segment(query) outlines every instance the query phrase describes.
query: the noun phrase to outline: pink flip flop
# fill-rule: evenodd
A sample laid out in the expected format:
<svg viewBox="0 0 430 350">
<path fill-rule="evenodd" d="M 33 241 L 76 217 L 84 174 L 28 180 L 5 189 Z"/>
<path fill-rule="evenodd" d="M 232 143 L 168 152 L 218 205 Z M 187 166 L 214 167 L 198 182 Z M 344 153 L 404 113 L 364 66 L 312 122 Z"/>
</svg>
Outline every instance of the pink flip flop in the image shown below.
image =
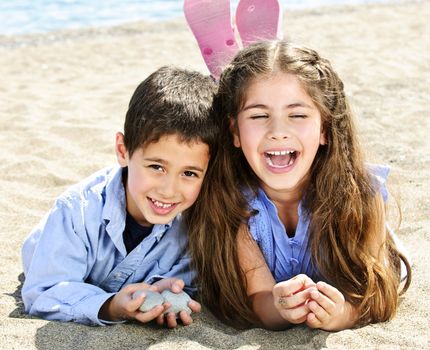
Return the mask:
<svg viewBox="0 0 430 350">
<path fill-rule="evenodd" d="M 184 13 L 188 24 L 197 40 L 200 49 L 205 62 L 212 76 L 216 79 L 218 79 L 224 66 L 230 62 L 239 49 L 238 45 L 236 41 L 231 21 L 231 9 L 229 0 L 184 0 Z"/>
<path fill-rule="evenodd" d="M 236 10 L 236 25 L 241 38 L 243 47 L 247 47 L 251 43 L 263 40 L 270 40 L 281 39 L 282 35 L 282 12 L 280 4 L 278 0 L 240 0 Z"/>
</svg>

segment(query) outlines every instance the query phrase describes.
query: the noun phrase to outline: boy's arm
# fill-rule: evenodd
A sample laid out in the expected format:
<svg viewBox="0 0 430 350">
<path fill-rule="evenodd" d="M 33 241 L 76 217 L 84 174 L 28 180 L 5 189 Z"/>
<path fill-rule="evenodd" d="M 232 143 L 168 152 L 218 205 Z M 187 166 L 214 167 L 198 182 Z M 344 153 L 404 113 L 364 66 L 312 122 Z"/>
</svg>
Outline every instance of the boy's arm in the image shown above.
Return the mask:
<svg viewBox="0 0 430 350">
<path fill-rule="evenodd" d="M 59 200 L 54 207 L 25 241 L 22 250 L 22 254 L 25 276 L 25 281 L 21 290 L 26 312 L 49 320 L 70 321 L 87 324 L 103 324 L 98 318 L 99 309 L 114 293 L 108 293 L 99 287 L 84 282 L 89 269 L 88 262 L 88 248 L 83 240 L 75 233 L 71 209 Z"/>
</svg>

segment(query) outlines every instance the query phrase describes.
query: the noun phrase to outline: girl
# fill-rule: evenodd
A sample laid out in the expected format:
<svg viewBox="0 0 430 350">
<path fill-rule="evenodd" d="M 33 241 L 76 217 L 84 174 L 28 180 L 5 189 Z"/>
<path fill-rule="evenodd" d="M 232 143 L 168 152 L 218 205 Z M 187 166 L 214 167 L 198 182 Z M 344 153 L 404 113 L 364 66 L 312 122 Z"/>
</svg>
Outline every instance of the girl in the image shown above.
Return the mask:
<svg viewBox="0 0 430 350">
<path fill-rule="evenodd" d="M 409 286 L 411 276 L 409 264 L 394 243 L 395 236 L 385 223 L 386 179 L 388 172 L 384 167 L 370 167 L 365 164 L 341 81 L 328 62 L 312 50 L 294 46 L 283 41 L 257 43 L 241 51 L 221 75 L 216 103 L 221 120 L 221 149 L 208 176 L 210 185 L 204 189 L 193 214 L 194 225 L 190 235 L 191 250 L 199 276 L 202 300 L 217 316 L 236 327 L 255 325 L 271 329 L 283 329 L 292 324 L 306 323 L 309 327 L 327 330 L 339 330 L 363 324 L 388 320 L 395 315 L 400 289 L 402 294 Z M 400 287 L 400 260 L 407 273 L 406 282 Z"/>
</svg>

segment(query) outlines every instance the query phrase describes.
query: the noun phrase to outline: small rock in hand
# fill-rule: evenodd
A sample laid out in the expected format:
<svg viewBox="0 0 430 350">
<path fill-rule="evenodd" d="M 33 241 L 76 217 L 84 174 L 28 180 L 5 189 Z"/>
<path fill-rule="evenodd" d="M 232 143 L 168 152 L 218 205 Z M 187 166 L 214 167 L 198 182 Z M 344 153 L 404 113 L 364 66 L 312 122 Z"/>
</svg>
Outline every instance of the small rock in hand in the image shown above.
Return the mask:
<svg viewBox="0 0 430 350">
<path fill-rule="evenodd" d="M 145 296 L 145 297 L 144 301 L 139 308 L 140 311 L 145 312 L 149 311 L 156 306 L 161 305 L 162 305 L 164 301 L 163 297 L 160 293 L 149 290 L 137 290 L 133 295 L 133 299 L 134 299 L 144 292 Z"/>
<path fill-rule="evenodd" d="M 188 302 L 192 300 L 191 299 L 189 295 L 182 291 L 182 292 L 178 293 L 174 293 L 168 290 L 164 290 L 161 294 L 164 298 L 165 301 L 170 303 L 171 307 L 164 312 L 166 313 L 164 314 L 173 312 L 177 315 L 183 310 L 190 314 L 192 313 L 192 311 L 188 306 Z"/>
</svg>

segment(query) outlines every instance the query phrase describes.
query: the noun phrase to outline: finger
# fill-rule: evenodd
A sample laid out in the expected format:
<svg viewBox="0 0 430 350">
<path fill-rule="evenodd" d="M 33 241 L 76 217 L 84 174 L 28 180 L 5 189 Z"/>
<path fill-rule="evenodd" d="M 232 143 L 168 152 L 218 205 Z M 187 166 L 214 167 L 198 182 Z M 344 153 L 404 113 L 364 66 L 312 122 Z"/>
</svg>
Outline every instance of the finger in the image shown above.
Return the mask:
<svg viewBox="0 0 430 350">
<path fill-rule="evenodd" d="M 144 302 L 146 297 L 145 291 L 137 290 L 133 296 L 132 295 L 130 302 L 129 300 L 125 306 L 126 311 L 130 313 L 132 312 L 136 312 Z"/>
<path fill-rule="evenodd" d="M 155 285 L 150 285 L 147 289 L 154 292 L 161 292 L 158 286 L 154 284 Z"/>
<path fill-rule="evenodd" d="M 318 321 L 322 324 L 329 321 L 330 317 L 330 316 L 326 310 L 317 302 L 313 300 L 311 301 L 309 301 L 308 306 L 309 310 L 314 314 Z"/>
<path fill-rule="evenodd" d="M 156 321 L 156 322 L 159 326 L 163 326 L 165 322 L 165 318 L 163 312 L 161 315 L 157 316 Z"/>
<path fill-rule="evenodd" d="M 322 324 L 315 315 L 314 313 L 310 312 L 307 316 L 306 321 L 306 325 L 310 327 L 311 328 L 321 328 L 322 326 Z"/>
<path fill-rule="evenodd" d="M 172 283 L 170 288 L 172 292 L 177 293 L 178 293 L 182 292 L 185 285 L 184 281 L 181 279 L 175 279 L 177 280 Z"/>
<path fill-rule="evenodd" d="M 163 312 L 165 312 L 171 307 L 171 303 L 166 301 L 162 304 L 162 305 L 164 309 L 163 308 Z"/>
<path fill-rule="evenodd" d="M 273 295 L 278 298 L 282 296 L 290 296 L 298 291 L 306 289 L 316 284 L 306 275 L 300 274 L 289 280 L 281 282 L 277 284 L 273 287 Z"/>
<path fill-rule="evenodd" d="M 179 313 L 179 317 L 184 325 L 187 326 L 193 323 L 193 321 L 192 317 L 184 310 Z"/>
<path fill-rule="evenodd" d="M 189 308 L 193 311 L 191 312 L 200 312 L 201 310 L 201 304 L 193 300 L 191 300 L 188 304 Z"/>
<path fill-rule="evenodd" d="M 166 315 L 167 326 L 170 328 L 175 328 L 177 325 L 176 313 L 170 312 Z"/>
<path fill-rule="evenodd" d="M 307 288 L 306 290 L 300 291 L 290 296 L 281 296 L 278 298 L 274 299 L 275 303 L 275 307 L 283 309 L 289 309 L 297 307 L 303 304 L 309 299 L 310 295 L 309 291 Z"/>
<path fill-rule="evenodd" d="M 163 306 L 159 305 L 158 305 L 146 312 L 137 312 L 134 318 L 138 321 L 144 323 L 146 323 L 155 319 L 164 312 L 164 310 Z"/>
<path fill-rule="evenodd" d="M 304 304 L 304 305 L 301 306 L 296 308 L 285 310 L 281 310 L 280 313 L 283 318 L 292 323 L 295 324 L 303 323 L 306 319 L 306 317 L 309 312 L 308 306 Z"/>
<path fill-rule="evenodd" d="M 337 304 L 341 304 L 345 302 L 345 299 L 342 293 L 336 288 L 332 286 L 327 283 L 319 281 L 316 285 L 317 289 L 320 291 L 335 303 Z"/>
<path fill-rule="evenodd" d="M 157 286 L 160 291 L 163 291 L 167 289 L 170 290 L 175 293 L 180 293 L 183 289 L 185 284 L 183 280 L 175 278 L 165 278 L 154 283 L 154 286 Z"/>
<path fill-rule="evenodd" d="M 310 296 L 311 300 L 317 303 L 326 313 L 330 314 L 330 315 L 334 313 L 336 309 L 336 303 L 328 297 L 320 292 L 320 291 L 315 289 L 310 292 Z M 315 315 L 322 321 L 319 315 Z"/>
<path fill-rule="evenodd" d="M 138 290 L 144 290 L 150 288 L 150 285 L 146 283 L 143 282 L 139 283 L 129 284 L 122 289 L 128 293 L 126 294 L 132 294 Z"/>
</svg>

